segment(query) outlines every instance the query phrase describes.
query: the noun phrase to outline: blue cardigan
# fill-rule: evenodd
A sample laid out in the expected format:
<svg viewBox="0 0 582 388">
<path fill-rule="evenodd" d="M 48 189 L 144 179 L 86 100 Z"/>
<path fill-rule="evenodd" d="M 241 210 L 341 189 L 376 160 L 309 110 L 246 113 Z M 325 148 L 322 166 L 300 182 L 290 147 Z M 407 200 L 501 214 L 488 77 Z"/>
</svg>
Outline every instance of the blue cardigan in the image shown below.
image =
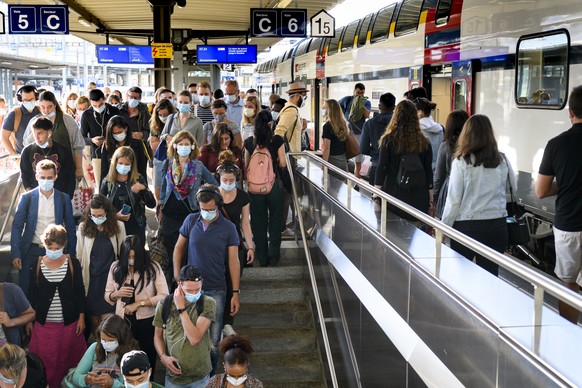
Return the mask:
<svg viewBox="0 0 582 388">
<path fill-rule="evenodd" d="M 21 195 L 13 221 L 11 233 L 11 258 L 22 258 L 26 257 L 31 246 L 35 231 L 37 222 L 40 191 L 38 187 Z M 64 225 L 67 231 L 67 238 L 68 242 L 65 250 L 72 258 L 76 258 L 76 226 L 73 214 L 71 201 L 68 195 L 59 191 L 54 188 L 55 224 L 59 224 Z"/>
</svg>

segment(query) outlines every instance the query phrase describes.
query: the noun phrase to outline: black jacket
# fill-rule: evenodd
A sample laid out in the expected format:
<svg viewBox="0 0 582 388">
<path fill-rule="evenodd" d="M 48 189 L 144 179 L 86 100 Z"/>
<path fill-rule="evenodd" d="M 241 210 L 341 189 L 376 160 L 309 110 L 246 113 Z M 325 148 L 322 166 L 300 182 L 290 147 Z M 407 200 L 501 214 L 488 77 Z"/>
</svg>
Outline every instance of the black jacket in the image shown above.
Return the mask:
<svg viewBox="0 0 582 388">
<path fill-rule="evenodd" d="M 127 190 L 131 208 L 131 212 L 139 226 L 143 227 L 146 223 L 145 206 L 152 208 L 156 208 L 156 201 L 154 196 L 147 186 L 147 181 L 143 176 L 139 175 L 137 182 L 142 184 L 147 187 L 137 194 L 131 191 L 131 186 L 128 185 Z M 108 198 L 112 203 L 117 193 L 117 188 L 126 183 L 119 182 L 113 186 L 107 179 L 103 179 L 100 190 L 100 193 Z"/>
</svg>

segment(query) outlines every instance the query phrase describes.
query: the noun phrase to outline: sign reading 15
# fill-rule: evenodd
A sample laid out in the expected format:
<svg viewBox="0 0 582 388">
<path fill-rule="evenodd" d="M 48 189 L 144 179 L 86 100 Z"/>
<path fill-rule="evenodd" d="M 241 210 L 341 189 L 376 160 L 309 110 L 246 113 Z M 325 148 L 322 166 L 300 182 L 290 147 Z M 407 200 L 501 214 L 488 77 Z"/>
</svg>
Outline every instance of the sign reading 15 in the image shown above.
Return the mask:
<svg viewBox="0 0 582 388">
<path fill-rule="evenodd" d="M 329 14 L 325 10 L 321 10 L 311 18 L 310 22 L 311 28 L 311 37 L 335 37 L 335 19 Z"/>
</svg>

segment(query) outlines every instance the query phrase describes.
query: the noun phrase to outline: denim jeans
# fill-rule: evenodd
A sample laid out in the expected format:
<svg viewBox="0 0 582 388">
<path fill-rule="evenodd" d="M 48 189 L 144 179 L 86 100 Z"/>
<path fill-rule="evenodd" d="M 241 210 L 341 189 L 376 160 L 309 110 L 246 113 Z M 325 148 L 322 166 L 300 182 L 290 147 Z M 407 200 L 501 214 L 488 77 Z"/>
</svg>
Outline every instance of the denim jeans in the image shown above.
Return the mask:
<svg viewBox="0 0 582 388">
<path fill-rule="evenodd" d="M 210 297 L 214 299 L 216 303 L 216 314 L 215 321 L 212 322 L 210 328 L 210 338 L 212 342 L 213 346 L 211 353 L 212 371 L 210 372 L 210 376 L 215 376 L 219 355 L 219 343 L 220 341 L 223 323 L 223 312 L 225 308 L 226 295 L 226 291 L 217 291 L 213 290 L 211 291 L 204 291 L 203 294 Z"/>
<path fill-rule="evenodd" d="M 167 388 L 206 388 L 207 385 L 210 379 L 210 375 L 207 375 L 201 379 L 188 384 L 183 385 L 175 384 L 170 381 L 168 376 L 166 375 L 164 386 Z"/>
</svg>

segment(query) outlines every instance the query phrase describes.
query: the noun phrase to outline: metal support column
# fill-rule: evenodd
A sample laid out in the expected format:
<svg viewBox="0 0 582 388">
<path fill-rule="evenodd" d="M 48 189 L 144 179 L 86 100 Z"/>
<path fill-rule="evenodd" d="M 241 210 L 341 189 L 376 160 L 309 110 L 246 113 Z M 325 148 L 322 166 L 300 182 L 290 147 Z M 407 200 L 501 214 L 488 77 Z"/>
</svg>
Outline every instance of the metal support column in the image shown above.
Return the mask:
<svg viewBox="0 0 582 388">
<path fill-rule="evenodd" d="M 221 70 L 220 66 L 216 65 L 210 65 L 210 83 L 213 91 L 214 90 L 220 89 L 221 74 Z"/>
<path fill-rule="evenodd" d="M 184 75 L 185 71 L 184 67 L 187 66 L 183 60 L 183 51 L 174 51 L 174 55 L 173 62 L 174 66 L 173 79 L 173 89 L 177 94 L 181 91 L 186 89 L 187 69 L 186 70 L 186 76 Z"/>
<path fill-rule="evenodd" d="M 171 43 L 171 15 L 174 4 L 174 1 L 160 0 L 149 0 L 149 2 L 152 6 L 153 16 L 153 21 L 154 43 Z M 171 87 L 172 83 L 171 70 L 171 59 L 154 59 L 155 85 L 155 89 L 159 88 L 163 86 L 167 87 Z"/>
</svg>

